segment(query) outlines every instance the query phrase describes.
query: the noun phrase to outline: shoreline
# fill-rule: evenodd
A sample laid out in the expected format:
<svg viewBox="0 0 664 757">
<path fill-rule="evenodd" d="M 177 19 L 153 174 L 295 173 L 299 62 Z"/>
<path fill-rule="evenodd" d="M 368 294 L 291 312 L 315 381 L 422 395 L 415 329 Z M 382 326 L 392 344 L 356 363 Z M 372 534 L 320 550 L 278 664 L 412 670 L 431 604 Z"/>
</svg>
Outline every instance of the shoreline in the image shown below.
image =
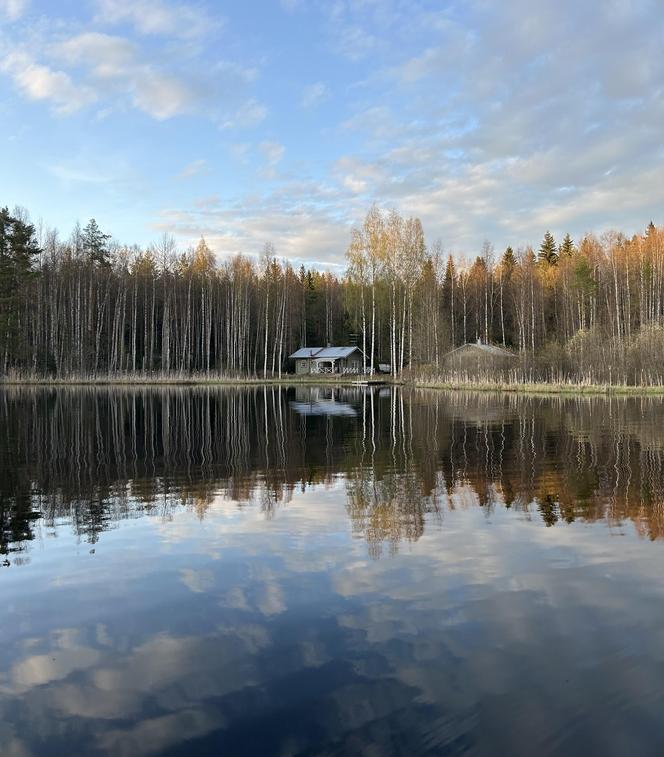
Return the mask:
<svg viewBox="0 0 664 757">
<path fill-rule="evenodd" d="M 406 384 L 417 388 L 431 390 L 460 391 L 506 394 L 543 395 L 559 396 L 563 395 L 621 396 L 659 396 L 664 397 L 664 385 L 649 386 L 571 383 L 532 382 L 524 383 L 508 383 L 441 381 L 415 380 Z"/>
<path fill-rule="evenodd" d="M 104 387 L 121 386 L 128 387 L 187 386 L 191 387 L 202 386 L 236 387 L 261 386 L 358 386 L 359 377 L 313 376 L 303 377 L 287 374 L 280 377 L 268 377 L 186 376 L 144 376 L 138 375 L 79 377 L 13 377 L 0 379 L 0 387 Z M 385 376 L 377 379 L 385 384 L 416 389 L 511 394 L 625 396 L 664 396 L 664 385 L 645 386 L 631 385 L 539 382 L 509 383 L 502 382 L 396 378 Z"/>
<path fill-rule="evenodd" d="M 357 378 L 334 377 L 300 378 L 289 374 L 281 377 L 235 377 L 213 376 L 108 376 L 86 377 L 33 377 L 0 379 L 0 387 L 16 386 L 69 387 L 83 386 L 235 386 L 312 385 L 328 385 L 351 386 L 357 383 Z M 396 383 L 387 378 L 384 383 Z"/>
</svg>

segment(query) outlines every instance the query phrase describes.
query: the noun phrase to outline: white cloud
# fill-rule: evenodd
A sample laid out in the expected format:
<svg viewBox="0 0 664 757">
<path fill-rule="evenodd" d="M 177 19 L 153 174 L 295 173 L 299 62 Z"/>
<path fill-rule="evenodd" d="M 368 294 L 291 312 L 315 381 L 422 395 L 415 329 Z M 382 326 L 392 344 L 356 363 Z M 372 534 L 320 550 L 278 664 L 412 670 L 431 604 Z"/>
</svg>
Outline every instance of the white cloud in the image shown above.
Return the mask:
<svg viewBox="0 0 664 757">
<path fill-rule="evenodd" d="M 422 53 L 405 61 L 398 69 L 398 74 L 405 83 L 413 83 L 420 80 L 438 70 L 443 66 L 447 55 L 447 51 L 440 48 L 429 48 Z"/>
<path fill-rule="evenodd" d="M 265 116 L 266 108 L 252 98 L 238 106 L 237 101 L 247 85 L 253 82 L 257 75 L 256 67 L 247 67 L 228 61 L 219 61 L 204 70 L 189 67 L 177 73 L 166 70 L 163 65 L 146 59 L 137 45 L 125 37 L 97 32 L 85 32 L 53 45 L 49 49 L 58 59 L 71 67 L 78 67 L 86 73 L 102 97 L 129 97 L 133 105 L 159 121 L 187 113 L 199 112 L 204 101 L 211 118 L 219 119 L 214 109 L 221 106 L 223 114 L 234 113 L 224 117 L 224 127 L 257 125 Z"/>
<path fill-rule="evenodd" d="M 241 142 L 237 143 L 231 143 L 228 147 L 230 155 L 237 161 L 241 163 L 247 163 L 248 161 L 249 153 L 251 149 L 251 143 L 245 142 Z"/>
<path fill-rule="evenodd" d="M 276 244 L 278 256 L 288 258 L 295 266 L 305 263 L 324 269 L 339 269 L 343 264 L 351 223 L 359 219 L 365 208 L 364 202 L 356 203 L 345 189 L 340 190 L 331 185 L 305 181 L 280 183 L 267 194 L 250 194 L 231 204 L 204 207 L 196 206 L 186 210 L 175 209 L 162 211 L 154 226 L 156 230 L 170 232 L 187 244 L 203 236 L 220 258 L 224 258 L 239 253 L 258 254 L 266 240 L 271 240 Z"/>
<path fill-rule="evenodd" d="M 112 24 L 130 23 L 140 34 L 173 36 L 186 38 L 202 36 L 222 24 L 222 19 L 217 16 L 213 18 L 199 8 L 184 4 L 171 4 L 158 0 L 101 0 L 97 0 L 98 8 L 97 20 L 102 23 Z"/>
<path fill-rule="evenodd" d="M 96 99 L 95 93 L 88 87 L 77 85 L 66 72 L 52 69 L 45 65 L 37 63 L 27 53 L 19 52 L 13 52 L 6 56 L 0 63 L 0 71 L 9 74 L 15 85 L 24 96 L 31 100 L 50 102 L 56 112 L 62 114 L 69 114 L 78 110 Z"/>
<path fill-rule="evenodd" d="M 221 123 L 221 127 L 225 129 L 242 128 L 250 128 L 256 126 L 266 118 L 267 114 L 267 107 L 253 98 L 251 98 L 243 103 L 235 112 L 222 119 Z"/>
<path fill-rule="evenodd" d="M 285 147 L 280 143 L 268 141 L 264 141 L 259 144 L 259 149 L 267 163 L 258 175 L 265 179 L 272 181 L 276 179 L 278 175 L 277 168 L 282 159 L 285 152 Z"/>
<path fill-rule="evenodd" d="M 34 30 L 38 43 L 12 49 L 0 66 L 26 98 L 43 101 L 60 113 L 70 113 L 97 101 L 97 118 L 134 106 L 160 121 L 181 114 L 206 117 L 221 129 L 234 130 L 225 144 L 231 172 L 246 196 L 223 192 L 224 205 L 235 219 L 220 212 L 220 203 L 175 210 L 164 220 L 181 234 L 216 238 L 219 252 L 249 251 L 269 237 L 292 259 L 303 255 L 326 265 L 342 261 L 349 222 L 357 222 L 371 201 L 421 215 L 429 240 L 440 236 L 447 247 L 475 252 L 487 236 L 499 247 L 539 239 L 545 225 L 577 235 L 589 229 L 622 224 L 628 233 L 661 214 L 661 191 L 655 177 L 664 167 L 659 124 L 664 120 L 664 59 L 658 52 L 664 21 L 653 0 L 611 0 L 607 8 L 598 0 L 540 0 L 513 0 L 494 4 L 476 0 L 431 11 L 431 3 L 397 0 L 281 0 L 285 11 L 302 10 L 312 44 L 330 48 L 357 65 L 341 64 L 333 81 L 339 123 L 316 121 L 315 106 L 329 96 L 325 69 L 302 70 L 295 82 L 296 99 L 324 140 L 314 159 L 300 153 L 296 135 L 286 131 L 293 117 L 284 99 L 264 82 L 261 102 L 251 89 L 268 61 L 276 79 L 283 81 L 284 60 L 267 44 L 238 63 L 220 59 L 203 38 L 215 4 L 160 0 L 95 0 L 96 24 L 63 41 L 69 25 L 54 18 L 53 32 Z M 225 52 L 246 55 L 255 39 L 229 37 Z M 85 181 L 87 174 L 56 163 L 50 170 L 74 181 Z M 288 170 L 297 172 L 298 182 L 282 168 L 286 132 L 289 140 Z M 118 35 L 99 33 L 99 23 L 123 25 Z M 13 15 L 25 4 L 0 0 L 0 18 L 11 5 Z M 269 114 L 276 113 L 267 134 L 260 128 Z M 178 38 L 141 40 L 136 34 Z M 185 175 L 195 175 L 196 165 L 182 169 Z"/>
<path fill-rule="evenodd" d="M 70 165 L 66 163 L 55 163 L 48 166 L 48 171 L 61 181 L 65 183 L 100 184 L 106 184 L 109 177 L 93 170 Z"/>
<path fill-rule="evenodd" d="M 194 202 L 195 207 L 202 210 L 206 210 L 218 206 L 221 202 L 221 197 L 217 194 L 214 194 L 196 199 Z"/>
<path fill-rule="evenodd" d="M 368 57 L 380 47 L 380 41 L 372 34 L 361 27 L 357 26 L 346 26 L 341 28 L 337 34 L 333 44 L 334 48 L 339 54 L 353 62 L 357 62 Z"/>
<path fill-rule="evenodd" d="M 390 108 L 384 105 L 372 105 L 358 112 L 354 115 L 346 120 L 341 124 L 342 128 L 352 131 L 361 131 L 367 133 L 371 140 L 382 139 L 394 139 L 403 133 L 403 127 L 398 124 Z"/>
<path fill-rule="evenodd" d="M 292 13 L 299 10 L 303 8 L 305 4 L 305 0 L 280 0 L 281 5 L 287 12 Z"/>
<path fill-rule="evenodd" d="M 333 168 L 333 172 L 343 187 L 354 194 L 363 194 L 374 188 L 385 181 L 386 177 L 384 172 L 379 165 L 349 156 L 344 156 L 335 163 Z"/>
<path fill-rule="evenodd" d="M 193 161 L 185 166 L 178 175 L 178 178 L 183 179 L 187 179 L 208 171 L 209 167 L 207 161 L 204 159 L 199 159 L 194 161 Z"/>
<path fill-rule="evenodd" d="M 68 150 L 52 156 L 50 160 L 41 164 L 40 168 L 56 179 L 57 191 L 69 192 L 79 190 L 89 197 L 94 197 L 97 205 L 101 204 L 106 205 L 120 197 L 126 197 L 139 186 L 140 180 L 134 162 L 129 158 L 125 147 L 103 151 L 92 145 L 79 148 L 72 153 Z"/>
<path fill-rule="evenodd" d="M 17 20 L 23 16 L 27 9 L 30 0 L 0 0 L 0 16 L 4 16 L 8 21 L 12 22 Z"/>
<path fill-rule="evenodd" d="M 65 40 L 54 47 L 55 54 L 66 63 L 73 65 L 84 63 L 90 67 L 94 75 L 100 78 L 113 78 L 123 74 L 127 68 L 135 65 L 138 54 L 136 46 L 125 38 L 94 32 L 86 32 Z"/>
<path fill-rule="evenodd" d="M 263 154 L 267 162 L 271 166 L 276 166 L 282 159 L 285 152 L 285 148 L 281 143 L 265 141 L 260 144 L 259 148 Z"/>
<path fill-rule="evenodd" d="M 212 68 L 215 77 L 224 77 L 229 80 L 238 80 L 248 84 L 254 82 L 258 76 L 258 68 L 255 66 L 244 66 L 233 61 L 221 60 L 216 63 Z"/>
<path fill-rule="evenodd" d="M 352 23 L 381 42 L 390 23 L 390 53 L 379 44 L 372 53 L 380 64 L 356 90 L 361 100 L 341 127 L 363 141 L 353 152 L 331 164 L 341 190 L 422 216 L 429 239 L 441 237 L 446 245 L 474 252 L 488 235 L 498 245 L 537 241 L 547 226 L 578 235 L 589 229 L 622 226 L 628 233 L 639 229 L 660 208 L 662 194 L 652 176 L 664 159 L 656 127 L 664 113 L 661 83 L 664 77 L 664 60 L 655 47 L 664 30 L 664 19 L 651 2 L 617 2 L 613 13 L 598 13 L 598 3 L 546 0 L 536 5 L 524 0 L 488 5 L 482 0 L 470 0 L 461 15 L 449 9 L 431 14 L 413 11 L 411 22 L 398 31 L 388 17 L 385 23 L 366 23 L 372 13 L 352 15 L 345 4 L 339 4 L 338 28 Z M 575 191 L 560 194 L 560 188 L 571 186 Z M 584 33 L 592 25 L 593 35 Z"/>
<path fill-rule="evenodd" d="M 143 62 L 139 57 L 137 47 L 124 38 L 95 32 L 86 32 L 71 38 L 55 46 L 54 52 L 70 65 L 83 65 L 105 94 L 109 94 L 109 82 L 118 95 L 129 95 L 133 105 L 159 121 L 192 111 L 200 98 L 200 94 L 194 84 L 162 71 L 151 64 Z"/>
<path fill-rule="evenodd" d="M 164 120 L 191 111 L 196 99 L 192 94 L 190 87 L 176 78 L 147 68 L 134 81 L 133 99 L 137 107 L 158 120 Z"/>
<path fill-rule="evenodd" d="M 306 86 L 303 90 L 300 103 L 303 108 L 311 108 L 323 101 L 329 97 L 329 91 L 326 85 L 322 82 L 316 82 L 316 83 Z"/>
</svg>

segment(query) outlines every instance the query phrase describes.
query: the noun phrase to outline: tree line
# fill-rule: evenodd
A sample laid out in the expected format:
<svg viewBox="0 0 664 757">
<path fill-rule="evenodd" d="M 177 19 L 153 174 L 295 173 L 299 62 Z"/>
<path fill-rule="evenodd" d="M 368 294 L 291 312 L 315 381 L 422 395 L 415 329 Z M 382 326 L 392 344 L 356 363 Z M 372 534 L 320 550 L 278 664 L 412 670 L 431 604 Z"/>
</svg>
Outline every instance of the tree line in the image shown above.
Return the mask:
<svg viewBox="0 0 664 757">
<path fill-rule="evenodd" d="M 218 263 L 204 239 L 190 249 L 180 250 L 168 235 L 146 248 L 117 244 L 93 219 L 63 240 L 56 230 L 33 225 L 26 211 L 0 209 L 0 371 L 64 377 L 82 375 L 223 373 L 229 375 L 279 376 L 289 369 L 288 355 L 298 347 L 356 343 L 365 352 L 367 372 L 375 372 L 382 363 L 395 373 L 443 374 L 448 351 L 467 342 L 493 343 L 518 352 L 520 375 L 533 378 L 661 383 L 664 377 L 664 229 L 650 223 L 643 233 L 629 237 L 616 231 L 557 241 L 547 230 L 539 246 L 496 251 L 488 241 L 474 257 L 446 252 L 439 240 L 428 245 L 420 220 L 372 207 L 361 225 L 351 231 L 343 274 L 324 272 L 280 260 L 273 245 L 267 242 L 259 256 L 238 255 Z"/>
</svg>

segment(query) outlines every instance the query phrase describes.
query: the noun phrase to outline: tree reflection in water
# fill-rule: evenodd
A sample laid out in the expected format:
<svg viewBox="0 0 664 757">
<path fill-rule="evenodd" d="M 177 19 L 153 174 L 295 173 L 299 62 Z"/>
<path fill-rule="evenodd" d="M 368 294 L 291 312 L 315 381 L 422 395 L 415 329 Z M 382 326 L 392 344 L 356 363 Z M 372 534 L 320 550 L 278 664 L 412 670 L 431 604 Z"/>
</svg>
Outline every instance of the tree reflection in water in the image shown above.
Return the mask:
<svg viewBox="0 0 664 757">
<path fill-rule="evenodd" d="M 443 522 L 447 509 L 481 507 L 490 515 L 496 508 L 510 508 L 529 518 L 539 518 L 544 526 L 604 519 L 611 527 L 632 520 L 639 534 L 652 540 L 664 535 L 664 498 L 661 431 L 664 421 L 664 402 L 655 398 L 541 397 L 433 392 L 405 389 L 263 388 L 5 388 L 0 395 L 0 551 L 17 563 L 28 558 L 30 543 L 38 534 L 69 526 L 90 545 L 124 519 L 153 515 L 168 519 L 176 508 L 190 508 L 202 519 L 217 496 L 236 502 L 238 507 L 259 506 L 269 518 L 290 501 L 293 491 L 345 482 L 346 506 L 353 533 L 367 540 L 372 557 L 395 553 L 402 542 L 419 540 L 430 522 Z"/>
</svg>

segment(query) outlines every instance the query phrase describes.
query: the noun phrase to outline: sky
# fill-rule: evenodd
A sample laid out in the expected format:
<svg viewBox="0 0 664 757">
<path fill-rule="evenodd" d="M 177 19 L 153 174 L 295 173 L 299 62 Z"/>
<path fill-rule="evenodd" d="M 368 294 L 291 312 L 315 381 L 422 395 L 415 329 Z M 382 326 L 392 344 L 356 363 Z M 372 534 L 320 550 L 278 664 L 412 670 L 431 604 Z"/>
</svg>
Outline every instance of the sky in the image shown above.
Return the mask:
<svg viewBox="0 0 664 757">
<path fill-rule="evenodd" d="M 220 260 L 237 253 L 259 254 L 266 241 L 274 243 L 278 257 L 330 269 L 342 265 L 351 227 L 360 223 L 371 204 L 421 218 L 428 241 L 440 240 L 445 251 L 472 258 L 488 239 L 498 250 L 538 243 L 547 229 L 557 237 L 618 229 L 630 234 L 643 230 L 649 221 L 664 222 L 664 0 L 276 0 L 223 1 L 141 0 L 0 0 L 0 205 L 22 206 L 66 237 L 75 222 L 93 217 L 121 243 L 148 244 L 169 232 L 183 248 L 204 236 Z"/>
</svg>

